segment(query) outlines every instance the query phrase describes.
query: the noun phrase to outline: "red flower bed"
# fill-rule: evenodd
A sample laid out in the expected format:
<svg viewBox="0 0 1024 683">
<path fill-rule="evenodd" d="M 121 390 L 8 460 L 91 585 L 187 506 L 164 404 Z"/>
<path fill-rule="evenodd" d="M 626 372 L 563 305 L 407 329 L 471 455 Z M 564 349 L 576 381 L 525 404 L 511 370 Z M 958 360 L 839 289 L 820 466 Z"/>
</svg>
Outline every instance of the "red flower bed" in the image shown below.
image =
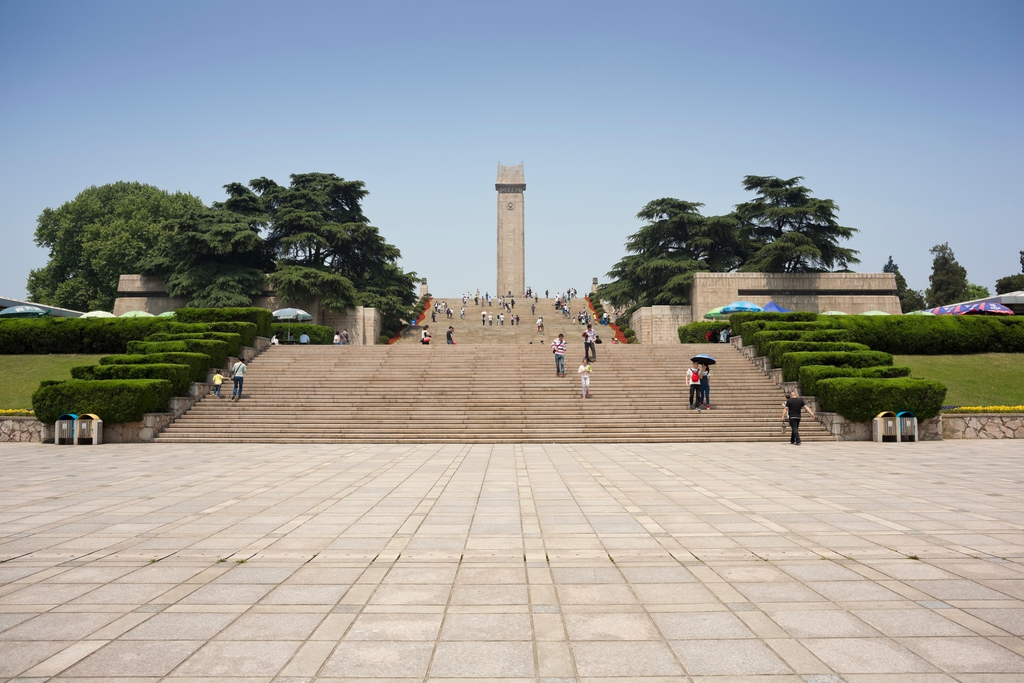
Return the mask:
<svg viewBox="0 0 1024 683">
<path fill-rule="evenodd" d="M 423 309 L 419 314 L 416 320 L 416 324 L 419 325 L 424 320 L 432 305 L 433 298 L 429 298 L 425 304 Z M 401 339 L 404 330 L 400 330 L 388 341 L 388 345 L 392 345 Z"/>
</svg>

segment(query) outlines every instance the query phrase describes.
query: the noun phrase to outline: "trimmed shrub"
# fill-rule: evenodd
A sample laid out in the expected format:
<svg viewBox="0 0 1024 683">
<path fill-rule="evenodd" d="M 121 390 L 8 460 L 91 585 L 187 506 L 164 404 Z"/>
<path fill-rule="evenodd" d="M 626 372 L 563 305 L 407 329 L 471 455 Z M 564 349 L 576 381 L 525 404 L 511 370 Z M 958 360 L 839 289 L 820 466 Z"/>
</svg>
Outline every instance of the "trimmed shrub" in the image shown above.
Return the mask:
<svg viewBox="0 0 1024 683">
<path fill-rule="evenodd" d="M 81 380 L 73 379 L 51 384 L 42 384 L 31 397 L 36 417 L 42 422 L 52 424 L 64 413 L 84 414 L 89 413 L 97 414 L 105 423 L 113 424 L 140 421 L 145 413 L 165 411 L 169 398 L 174 394 L 171 381 L 159 379 L 99 380 Z"/>
<path fill-rule="evenodd" d="M 130 341 L 143 339 L 153 333 L 164 330 L 169 324 L 166 319 L 152 318 L 56 318 L 0 320 L 0 354 L 33 354 L 124 353 Z"/>
<path fill-rule="evenodd" d="M 283 330 L 282 342 L 287 340 L 290 331 L 296 343 L 303 332 L 310 337 L 310 344 L 317 345 L 333 344 L 334 330 L 329 327 L 316 325 L 305 323 L 284 323 L 275 326 L 273 334 L 276 334 L 279 329 Z"/>
<path fill-rule="evenodd" d="M 678 327 L 678 335 L 681 343 L 706 343 L 706 335 L 709 330 L 717 334 L 722 330 L 730 328 L 730 323 L 726 321 L 700 321 Z"/>
<path fill-rule="evenodd" d="M 248 322 L 256 325 L 258 336 L 270 337 L 272 333 L 273 319 L 272 312 L 264 308 L 252 307 L 244 308 L 183 308 L 175 311 L 177 321 L 183 323 L 210 323 L 233 322 Z"/>
<path fill-rule="evenodd" d="M 159 333 L 151 335 L 144 340 L 147 341 L 175 341 L 191 339 L 210 339 L 219 340 L 225 342 L 228 346 L 227 355 L 234 357 L 240 357 L 242 348 L 242 340 L 240 335 L 235 333 L 230 333 L 206 331 L 207 332 L 191 332 L 175 334 L 165 333 Z"/>
<path fill-rule="evenodd" d="M 185 340 L 157 342 L 137 341 L 128 342 L 128 354 L 148 354 L 174 352 L 203 353 L 211 358 L 212 367 L 222 368 L 226 365 L 228 353 L 228 344 L 218 340 L 194 339 L 183 339 Z"/>
<path fill-rule="evenodd" d="M 761 320 L 756 320 L 743 323 L 739 329 L 733 328 L 735 332 L 744 337 L 744 340 L 751 339 L 758 331 L 774 331 L 821 330 L 830 329 L 834 328 L 828 320 L 794 322 Z"/>
<path fill-rule="evenodd" d="M 769 342 L 777 341 L 798 341 L 831 342 L 849 341 L 851 334 L 845 330 L 821 329 L 811 330 L 764 330 L 753 335 L 752 341 L 758 356 L 767 355 Z"/>
<path fill-rule="evenodd" d="M 832 321 L 837 328 L 850 330 L 853 341 L 864 343 L 874 349 L 896 354 L 914 355 L 967 354 L 993 352 L 1024 352 L 1024 318 L 985 316 L 858 316 L 838 316 Z"/>
<path fill-rule="evenodd" d="M 818 314 L 811 312 L 773 313 L 763 312 L 765 313 L 736 313 L 728 316 L 729 322 L 734 332 L 741 330 L 744 324 L 748 322 L 755 321 L 806 322 L 815 322 L 818 318 Z"/>
<path fill-rule="evenodd" d="M 828 365 L 842 367 L 864 368 L 875 366 L 893 366 L 893 358 L 890 354 L 877 351 L 855 351 L 851 352 L 806 351 L 786 353 L 782 358 L 783 381 L 798 381 L 800 368 L 806 365 Z"/>
<path fill-rule="evenodd" d="M 768 343 L 766 351 L 774 367 L 780 367 L 785 354 L 793 352 L 843 352 L 866 351 L 871 350 L 867 345 L 848 342 L 825 342 L 803 341 L 774 341 Z"/>
<path fill-rule="evenodd" d="M 168 352 L 140 355 L 117 355 L 101 357 L 99 361 L 100 365 L 135 365 L 158 364 L 177 364 L 189 366 L 190 381 L 205 382 L 208 375 L 208 371 L 212 366 L 212 361 L 210 355 L 203 353 L 192 353 Z"/>
<path fill-rule="evenodd" d="M 191 324 L 177 323 L 170 324 L 166 331 L 172 334 L 209 331 L 240 334 L 242 341 L 242 345 L 251 347 L 255 346 L 255 340 L 257 336 L 257 328 L 255 324 L 247 322 L 217 322 L 213 323 L 195 323 Z"/>
<path fill-rule="evenodd" d="M 910 376 L 911 368 L 904 366 L 878 366 L 863 368 L 842 367 L 819 365 L 807 365 L 800 368 L 799 377 L 801 392 L 806 395 L 817 395 L 817 381 L 838 377 L 863 377 L 876 379 L 906 377 Z"/>
<path fill-rule="evenodd" d="M 938 381 L 909 378 L 882 379 L 864 378 L 832 378 L 820 380 L 817 384 L 817 393 L 822 410 L 837 413 L 852 421 L 859 422 L 869 421 L 882 411 L 911 411 L 920 420 L 932 418 L 939 414 L 946 395 L 946 387 Z"/>
<path fill-rule="evenodd" d="M 183 396 L 188 394 L 189 387 L 191 380 L 191 370 L 188 365 L 160 363 L 162 364 L 139 364 L 76 366 L 71 369 L 72 377 L 76 379 L 89 380 L 140 379 L 163 379 L 171 382 L 173 396 Z"/>
</svg>

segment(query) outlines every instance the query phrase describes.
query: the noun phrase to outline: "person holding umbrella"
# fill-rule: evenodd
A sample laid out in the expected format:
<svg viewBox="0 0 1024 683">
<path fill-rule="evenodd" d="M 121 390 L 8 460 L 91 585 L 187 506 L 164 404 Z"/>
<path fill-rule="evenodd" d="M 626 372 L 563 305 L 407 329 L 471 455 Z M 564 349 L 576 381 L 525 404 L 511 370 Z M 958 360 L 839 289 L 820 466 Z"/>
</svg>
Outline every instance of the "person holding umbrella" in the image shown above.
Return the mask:
<svg viewBox="0 0 1024 683">
<path fill-rule="evenodd" d="M 694 365 L 689 371 L 691 375 L 696 368 L 697 389 L 696 387 L 697 398 L 696 409 L 710 409 L 709 392 L 709 381 L 710 365 L 717 363 L 713 356 L 705 354 L 699 354 L 691 358 Z M 693 391 L 691 387 L 691 404 Z"/>
</svg>

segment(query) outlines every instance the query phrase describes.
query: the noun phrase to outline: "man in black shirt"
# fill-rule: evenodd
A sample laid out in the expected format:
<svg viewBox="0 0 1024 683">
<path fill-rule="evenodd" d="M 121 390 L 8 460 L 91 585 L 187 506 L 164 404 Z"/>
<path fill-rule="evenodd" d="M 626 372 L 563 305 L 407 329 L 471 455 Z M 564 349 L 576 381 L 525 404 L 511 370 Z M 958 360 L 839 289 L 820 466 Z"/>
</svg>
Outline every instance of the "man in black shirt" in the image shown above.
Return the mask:
<svg viewBox="0 0 1024 683">
<path fill-rule="evenodd" d="M 806 409 L 811 418 L 814 418 L 813 412 L 806 405 L 803 399 L 799 397 L 795 391 L 791 391 L 787 393 L 787 399 L 782 417 L 784 421 L 788 420 L 791 428 L 791 444 L 796 445 L 801 445 L 799 431 L 799 427 L 802 411 Z"/>
<path fill-rule="evenodd" d="M 452 345 L 455 343 L 453 337 L 453 333 L 454 331 L 452 326 L 449 326 L 446 335 L 446 342 L 448 345 Z"/>
</svg>

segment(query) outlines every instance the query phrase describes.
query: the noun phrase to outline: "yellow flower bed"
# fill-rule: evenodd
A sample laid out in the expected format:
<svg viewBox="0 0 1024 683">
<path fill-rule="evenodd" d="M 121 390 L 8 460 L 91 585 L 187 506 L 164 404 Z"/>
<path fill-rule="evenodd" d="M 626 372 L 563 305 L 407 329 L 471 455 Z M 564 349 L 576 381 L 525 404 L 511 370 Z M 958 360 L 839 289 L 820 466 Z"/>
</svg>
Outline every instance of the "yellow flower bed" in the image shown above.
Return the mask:
<svg viewBox="0 0 1024 683">
<path fill-rule="evenodd" d="M 1024 405 L 1016 406 L 961 406 L 944 412 L 948 414 L 965 413 L 1024 413 Z"/>
<path fill-rule="evenodd" d="M 34 416 L 34 411 L 30 410 L 22 409 L 0 409 L 0 417 L 7 416 Z"/>
</svg>

